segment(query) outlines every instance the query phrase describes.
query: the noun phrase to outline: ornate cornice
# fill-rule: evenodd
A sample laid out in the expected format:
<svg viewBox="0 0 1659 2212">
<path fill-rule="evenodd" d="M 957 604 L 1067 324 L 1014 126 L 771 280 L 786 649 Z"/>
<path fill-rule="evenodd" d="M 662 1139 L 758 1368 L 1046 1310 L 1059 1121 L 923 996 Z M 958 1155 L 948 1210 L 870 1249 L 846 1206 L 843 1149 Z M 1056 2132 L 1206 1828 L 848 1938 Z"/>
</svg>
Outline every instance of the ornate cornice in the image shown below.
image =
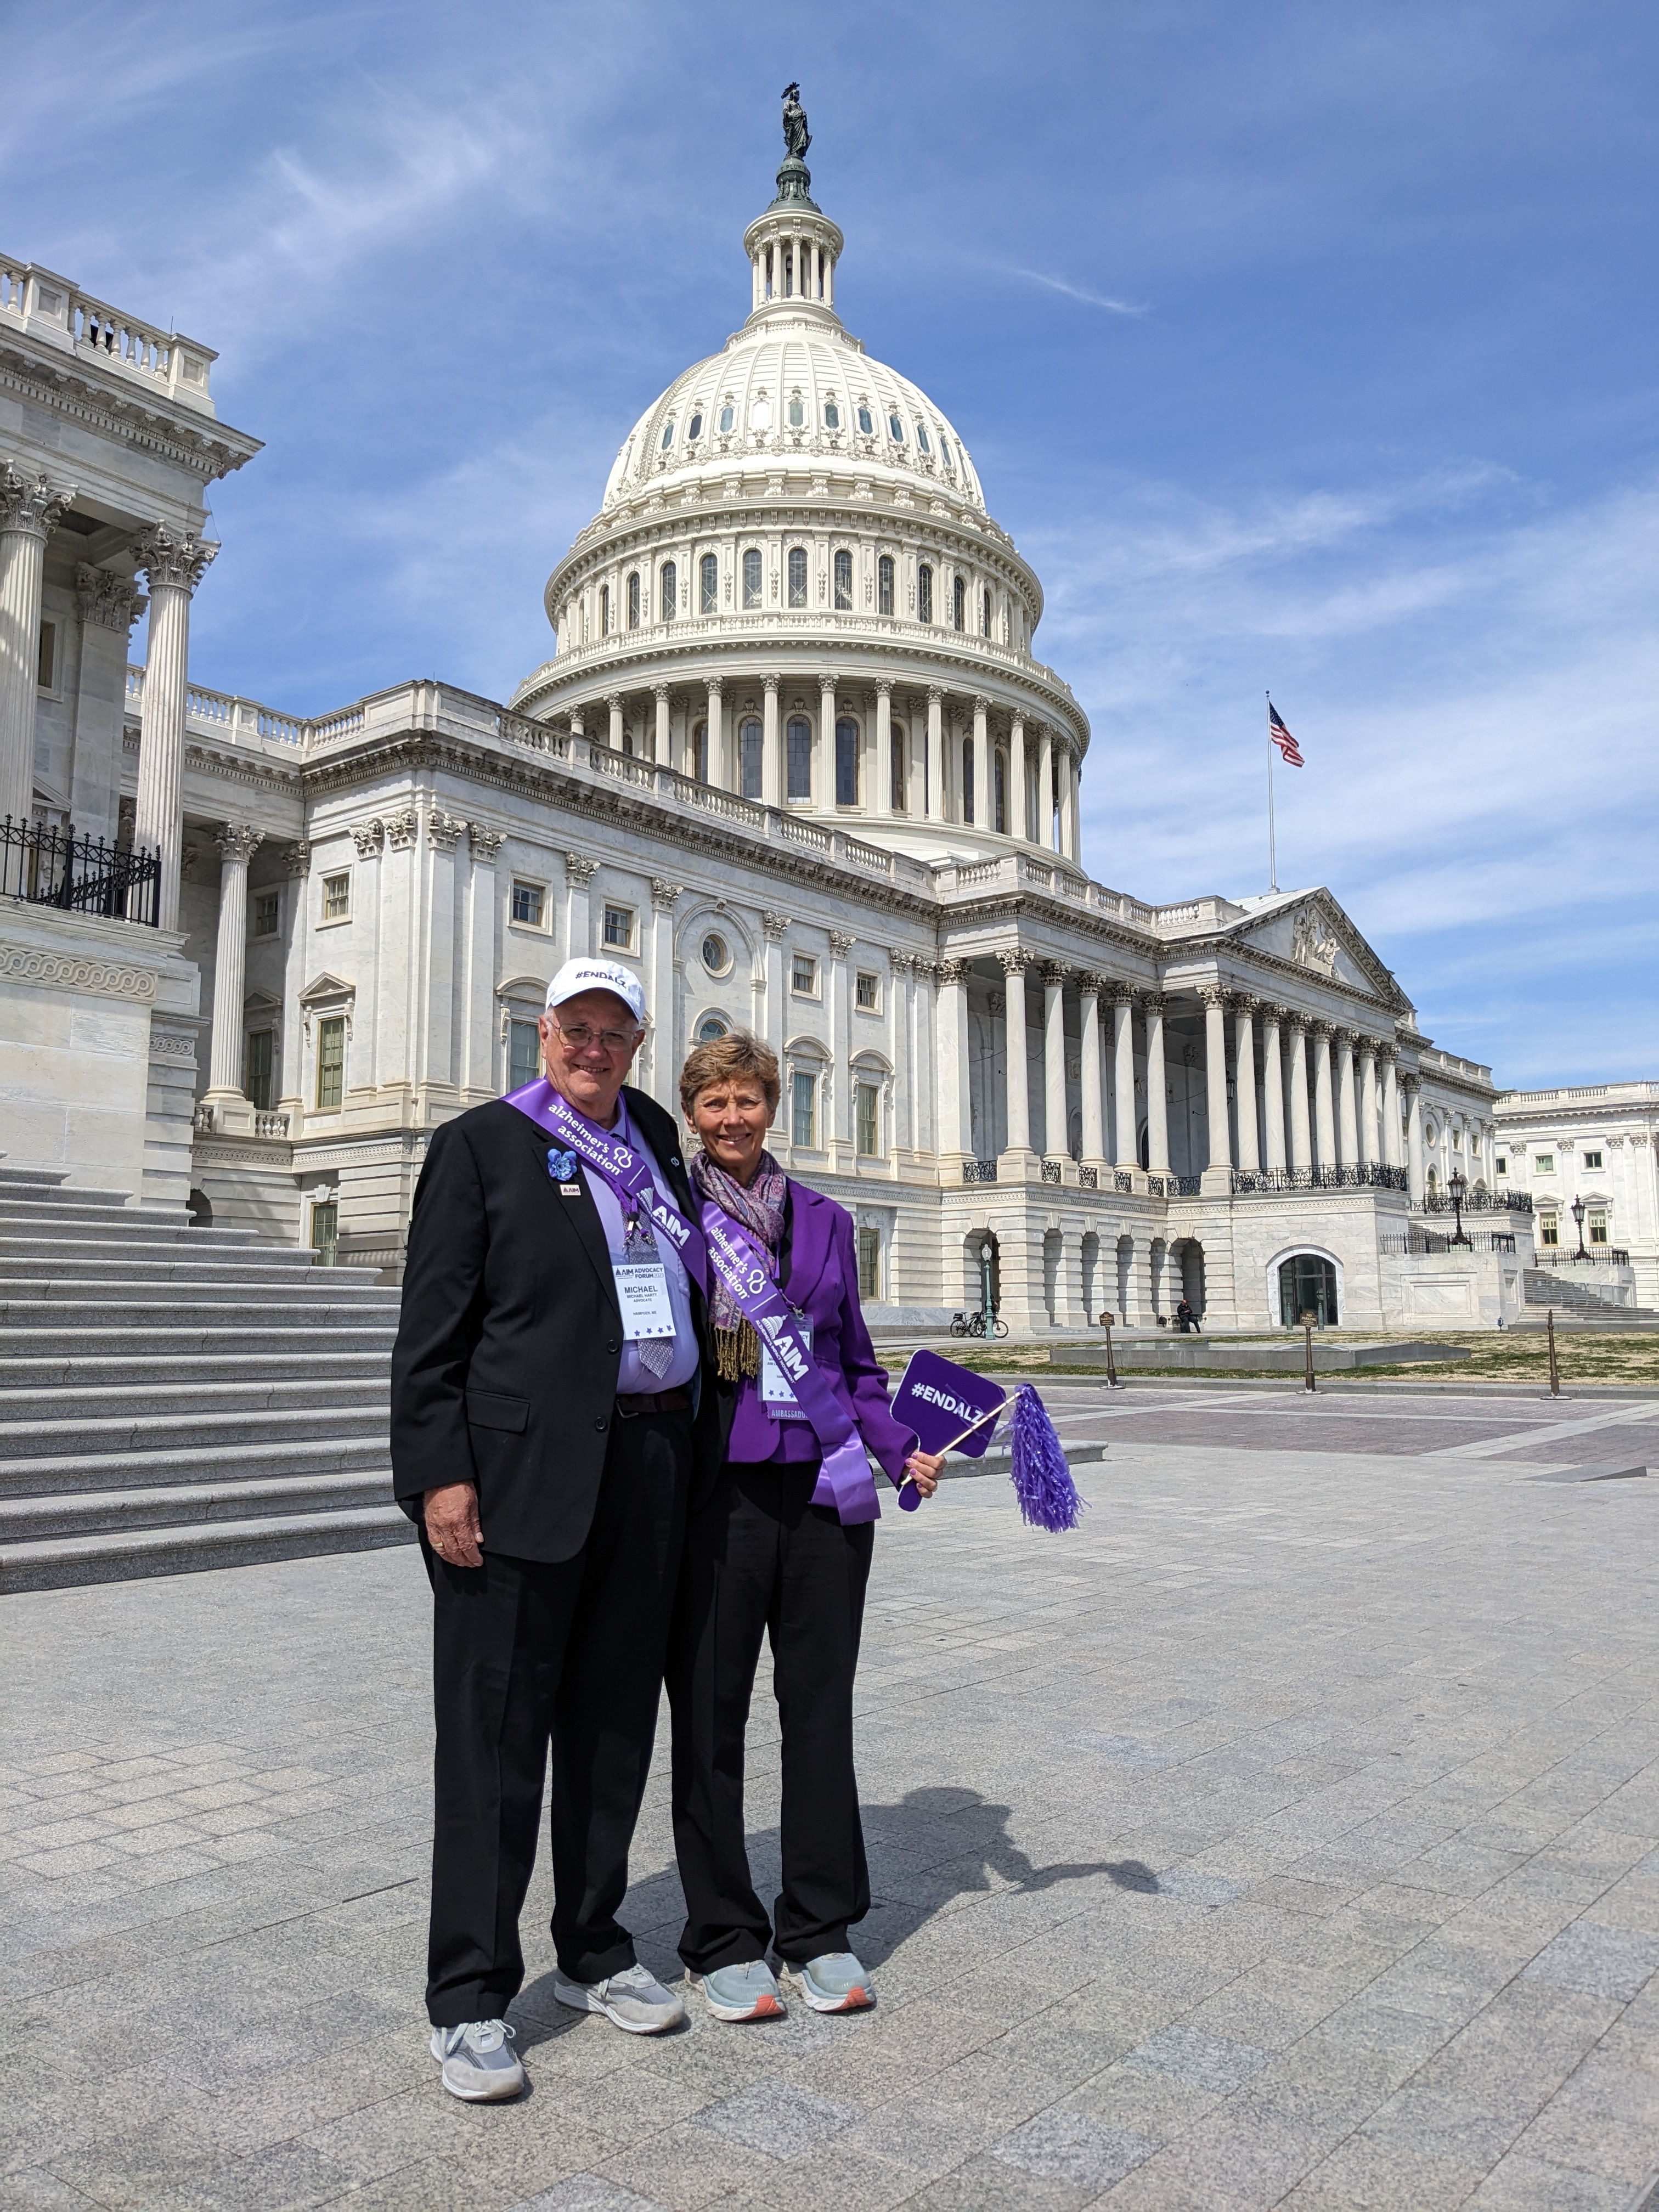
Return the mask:
<svg viewBox="0 0 1659 2212">
<path fill-rule="evenodd" d="M 262 442 L 192 410 L 179 410 L 173 420 L 165 419 L 157 409 L 167 405 L 164 395 L 115 391 L 89 372 L 85 356 L 52 354 L 45 362 L 9 334 L 0 331 L 0 390 L 10 391 L 30 403 L 189 471 L 204 483 L 230 473 L 262 449 Z"/>
</svg>

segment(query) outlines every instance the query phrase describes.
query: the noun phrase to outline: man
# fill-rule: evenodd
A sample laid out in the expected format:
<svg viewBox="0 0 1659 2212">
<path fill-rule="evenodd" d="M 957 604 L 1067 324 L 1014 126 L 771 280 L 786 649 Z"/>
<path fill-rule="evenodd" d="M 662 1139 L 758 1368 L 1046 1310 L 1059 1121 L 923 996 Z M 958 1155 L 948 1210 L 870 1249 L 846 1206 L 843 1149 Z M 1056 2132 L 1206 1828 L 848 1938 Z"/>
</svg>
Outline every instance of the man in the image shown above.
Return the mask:
<svg viewBox="0 0 1659 2212">
<path fill-rule="evenodd" d="M 435 1811 L 427 2002 L 445 2087 L 476 2102 L 516 2095 L 526 2081 L 502 2017 L 525 1978 L 517 1925 L 532 1869 L 550 1740 L 556 1997 L 635 2033 L 658 2033 L 684 2020 L 684 2003 L 636 1963 L 631 1939 L 615 1917 L 626 1891 L 629 1850 L 647 1778 L 694 1466 L 711 1480 L 720 1459 L 714 1391 L 700 1388 L 706 1326 L 701 1297 L 650 1211 L 658 1203 L 696 1218 L 671 1117 L 623 1080 L 643 1036 L 643 990 L 629 970 L 607 961 L 572 960 L 553 978 L 539 1030 L 546 1079 L 468 1112 L 434 1131 L 415 1197 L 392 1382 L 393 1488 L 420 1530 L 434 1598 Z M 630 1148 L 636 1190 L 613 1181 L 617 1144 Z"/>
</svg>

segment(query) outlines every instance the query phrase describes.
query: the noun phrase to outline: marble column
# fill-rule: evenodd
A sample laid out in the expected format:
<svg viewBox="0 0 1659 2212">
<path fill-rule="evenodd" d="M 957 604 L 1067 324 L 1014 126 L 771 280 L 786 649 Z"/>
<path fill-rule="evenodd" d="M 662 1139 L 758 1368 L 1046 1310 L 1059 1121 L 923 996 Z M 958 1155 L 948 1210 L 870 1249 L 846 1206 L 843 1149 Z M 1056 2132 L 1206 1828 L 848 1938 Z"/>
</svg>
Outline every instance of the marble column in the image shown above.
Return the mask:
<svg viewBox="0 0 1659 2212">
<path fill-rule="evenodd" d="M 658 764 L 667 765 L 670 760 L 672 718 L 670 687 L 665 684 L 654 687 L 655 715 L 653 758 Z"/>
<path fill-rule="evenodd" d="M 891 679 L 878 679 L 875 687 L 875 740 L 871 787 L 865 798 L 872 815 L 886 820 L 892 815 L 893 776 L 892 773 Z"/>
<path fill-rule="evenodd" d="M 1206 1170 L 1216 1181 L 1216 1188 L 1231 1190 L 1231 1145 L 1227 1093 L 1227 1060 L 1225 1021 L 1226 993 L 1217 984 L 1202 988 L 1200 994 L 1205 1006 L 1206 1097 L 1208 1133 Z"/>
<path fill-rule="evenodd" d="M 1045 1158 L 1065 1159 L 1069 1155 L 1064 1018 L 1064 987 L 1066 969 L 1056 963 L 1043 964 L 1044 996 Z"/>
<path fill-rule="evenodd" d="M 828 933 L 830 958 L 827 998 L 830 1020 L 830 1063 L 829 1076 L 831 1104 L 830 1159 L 830 1171 L 847 1171 L 853 1164 L 854 1134 L 851 1113 L 850 998 L 848 958 L 855 941 L 852 934 L 833 929 Z"/>
<path fill-rule="evenodd" d="M 1285 1085 L 1280 1040 L 1282 1010 L 1273 1004 L 1263 1007 L 1263 1167 L 1269 1172 L 1282 1173 L 1287 1166 L 1285 1120 Z"/>
<path fill-rule="evenodd" d="M 1098 1172 L 1106 1166 L 1100 1013 L 1101 978 L 1085 972 L 1079 976 L 1081 1089 L 1081 1159 Z"/>
<path fill-rule="evenodd" d="M 988 725 L 988 702 L 983 696 L 975 696 L 972 701 L 974 763 L 973 767 L 973 796 L 974 825 L 980 835 L 995 830 Z"/>
<path fill-rule="evenodd" d="M 495 950 L 497 914 L 495 864 L 506 840 L 506 832 L 477 821 L 467 823 L 467 836 L 471 863 L 466 888 L 462 1044 L 461 1088 L 467 1103 L 477 1103 L 506 1089 L 511 1068 L 504 1034 L 497 1043 L 498 1014 L 490 982 L 499 974 Z"/>
<path fill-rule="evenodd" d="M 1133 993 L 1121 986 L 1115 991 L 1112 1012 L 1115 1132 L 1115 1164 L 1121 1169 L 1132 1171 L 1139 1166 L 1133 1054 Z"/>
<path fill-rule="evenodd" d="M 1291 1042 L 1289 1071 L 1291 1121 L 1289 1167 L 1293 1170 L 1309 1170 L 1313 1164 L 1306 1048 L 1309 1024 L 1304 1018 L 1293 1013 L 1288 1018 Z"/>
<path fill-rule="evenodd" d="M 161 854 L 158 922 L 164 930 L 178 928 L 182 836 L 182 778 L 187 689 L 189 610 L 193 592 L 219 548 L 159 523 L 138 541 L 134 554 L 149 582 L 150 599 L 149 641 L 142 708 L 134 843 Z"/>
<path fill-rule="evenodd" d="M 1240 1170 L 1255 1173 L 1260 1167 L 1256 1104 L 1254 1015 L 1257 1001 L 1247 995 L 1236 995 L 1233 1000 L 1235 1031 L 1234 1069 L 1238 1161 Z"/>
<path fill-rule="evenodd" d="M 1016 1180 L 1024 1174 L 1024 1164 L 1031 1157 L 1025 973 L 1030 957 L 1018 949 L 997 955 L 1006 978 L 1005 1114 L 1007 1152 L 1018 1156 L 1012 1166 Z"/>
<path fill-rule="evenodd" d="M 298 1136 L 303 1111 L 303 1034 L 301 996 L 307 982 L 307 964 L 312 941 L 307 890 L 311 858 L 310 841 L 301 840 L 286 848 L 283 857 L 290 885 L 284 908 L 288 935 L 283 950 L 283 995 L 278 1109 L 289 1115 L 288 1135 Z"/>
<path fill-rule="evenodd" d="M 1404 1075 L 1400 1079 L 1407 1098 L 1407 1167 L 1409 1195 L 1413 1205 L 1421 1205 L 1424 1197 L 1425 1186 L 1425 1162 L 1421 1094 L 1419 1079 L 1414 1075 Z"/>
<path fill-rule="evenodd" d="M 1146 1086 L 1148 1130 L 1148 1170 L 1152 1173 L 1167 1174 L 1169 1170 L 1166 1080 L 1164 1064 L 1164 1017 L 1167 1000 L 1157 994 L 1146 994 L 1142 1000 L 1146 1042 Z"/>
<path fill-rule="evenodd" d="M 1354 1061 L 1355 1036 L 1352 1031 L 1340 1030 L 1336 1034 L 1337 1053 L 1336 1086 L 1338 1156 L 1342 1165 L 1352 1166 L 1358 1163 L 1359 1153 Z"/>
<path fill-rule="evenodd" d="M 1315 1042 L 1314 1076 L 1315 1130 L 1318 1164 L 1322 1170 L 1334 1165 L 1336 1160 L 1331 1058 L 1332 1026 L 1328 1023 L 1319 1020 L 1312 1024 Z"/>
<path fill-rule="evenodd" d="M 611 750 L 620 753 L 625 749 L 625 732 L 624 701 L 621 694 L 611 694 L 607 696 L 606 703 L 609 714 L 608 744 Z"/>
<path fill-rule="evenodd" d="M 765 677 L 763 690 L 763 801 L 768 807 L 781 808 L 785 803 L 786 782 L 781 720 L 780 712 L 780 678 L 774 674 Z"/>
<path fill-rule="evenodd" d="M 1046 726 L 1040 731 L 1038 777 L 1038 817 L 1034 842 L 1046 852 L 1054 848 L 1054 767 L 1053 734 Z"/>
<path fill-rule="evenodd" d="M 1396 1169 L 1401 1165 L 1401 1117 L 1399 1100 L 1397 1051 L 1392 1045 L 1385 1045 L 1378 1049 L 1382 1072 L 1381 1109 L 1381 1157 L 1382 1164 Z"/>
<path fill-rule="evenodd" d="M 216 836 L 222 866 L 214 977 L 209 1079 L 205 1103 L 243 1100 L 243 1035 L 247 933 L 247 873 L 249 862 L 263 835 L 251 826 L 226 824 Z"/>
<path fill-rule="evenodd" d="M 969 1136 L 971 1127 L 966 994 L 967 963 L 947 959 L 938 964 L 935 1031 L 938 1040 L 936 1103 L 937 1150 L 947 1181 L 959 1181 L 961 1163 L 969 1157 Z"/>
<path fill-rule="evenodd" d="M 34 775 L 34 741 L 45 548 L 46 541 L 76 495 L 74 488 L 54 488 L 42 473 L 31 483 L 9 461 L 0 462 L 0 816 L 24 824 L 31 819 Z M 177 851 L 173 852 L 175 915 Z"/>
<path fill-rule="evenodd" d="M 727 763 L 723 702 L 723 686 L 720 678 L 708 679 L 707 686 L 707 775 L 710 787 L 728 790 L 732 787 Z"/>
<path fill-rule="evenodd" d="M 838 801 L 837 751 L 836 737 L 836 699 L 835 677 L 826 671 L 819 676 L 820 711 L 818 721 L 817 763 L 813 781 L 814 804 L 822 810 L 832 810 Z"/>
<path fill-rule="evenodd" d="M 1015 714 L 1012 719 L 1010 738 L 1010 791 L 1008 796 L 1008 834 L 1024 842 L 1029 842 L 1030 835 L 1027 785 L 1024 722 L 1022 715 Z"/>
<path fill-rule="evenodd" d="M 1378 1089 L 1376 1079 L 1376 1047 L 1374 1040 L 1362 1036 L 1359 1046 L 1359 1159 L 1369 1166 L 1377 1164 L 1381 1158 Z"/>
<path fill-rule="evenodd" d="M 946 818 L 943 709 L 943 690 L 935 685 L 927 690 L 927 813 L 929 819 L 941 822 Z"/>
<path fill-rule="evenodd" d="M 1078 861 L 1080 849 L 1079 800 L 1079 762 L 1069 748 L 1064 748 L 1060 757 L 1060 814 L 1059 844 L 1062 854 L 1074 864 Z"/>
</svg>

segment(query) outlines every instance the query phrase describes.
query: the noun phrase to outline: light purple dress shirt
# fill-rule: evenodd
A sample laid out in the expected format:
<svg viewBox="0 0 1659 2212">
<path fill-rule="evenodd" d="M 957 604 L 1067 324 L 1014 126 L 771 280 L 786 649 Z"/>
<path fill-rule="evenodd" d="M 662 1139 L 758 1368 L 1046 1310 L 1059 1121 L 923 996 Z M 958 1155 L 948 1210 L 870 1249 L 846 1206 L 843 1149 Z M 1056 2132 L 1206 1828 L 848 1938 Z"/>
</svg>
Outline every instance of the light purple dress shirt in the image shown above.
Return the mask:
<svg viewBox="0 0 1659 2212">
<path fill-rule="evenodd" d="M 653 1230 L 651 1234 L 665 1267 L 669 1301 L 675 1327 L 674 1358 L 665 1374 L 654 1375 L 642 1364 L 637 1344 L 623 1340 L 617 1384 L 618 1395 L 647 1394 L 690 1386 L 699 1366 L 700 1351 L 691 1317 L 690 1283 L 682 1261 L 672 1247 L 665 1246 Z M 624 1247 L 623 1216 L 620 1202 L 605 1178 L 589 1170 L 585 1177 L 599 1212 L 613 1261 L 621 1260 Z M 651 1149 L 631 1122 L 625 1100 L 618 1098 L 618 1119 L 610 1133 L 631 1148 L 648 1165 L 659 1196 L 672 1206 L 678 1204 Z"/>
</svg>

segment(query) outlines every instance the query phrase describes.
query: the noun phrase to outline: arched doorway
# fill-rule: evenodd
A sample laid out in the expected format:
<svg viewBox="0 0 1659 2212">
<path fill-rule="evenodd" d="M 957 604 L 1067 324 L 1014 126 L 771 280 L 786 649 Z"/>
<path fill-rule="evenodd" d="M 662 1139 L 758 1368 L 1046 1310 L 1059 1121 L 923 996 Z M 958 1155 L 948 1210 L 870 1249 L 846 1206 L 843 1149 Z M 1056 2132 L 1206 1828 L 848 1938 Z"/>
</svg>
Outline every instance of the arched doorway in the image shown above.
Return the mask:
<svg viewBox="0 0 1659 2212">
<path fill-rule="evenodd" d="M 1300 1325 L 1303 1314 L 1311 1312 L 1318 1327 L 1339 1325 L 1337 1274 L 1334 1262 L 1316 1254 L 1299 1252 L 1283 1261 L 1279 1269 L 1282 1325 L 1293 1327 Z"/>
</svg>

